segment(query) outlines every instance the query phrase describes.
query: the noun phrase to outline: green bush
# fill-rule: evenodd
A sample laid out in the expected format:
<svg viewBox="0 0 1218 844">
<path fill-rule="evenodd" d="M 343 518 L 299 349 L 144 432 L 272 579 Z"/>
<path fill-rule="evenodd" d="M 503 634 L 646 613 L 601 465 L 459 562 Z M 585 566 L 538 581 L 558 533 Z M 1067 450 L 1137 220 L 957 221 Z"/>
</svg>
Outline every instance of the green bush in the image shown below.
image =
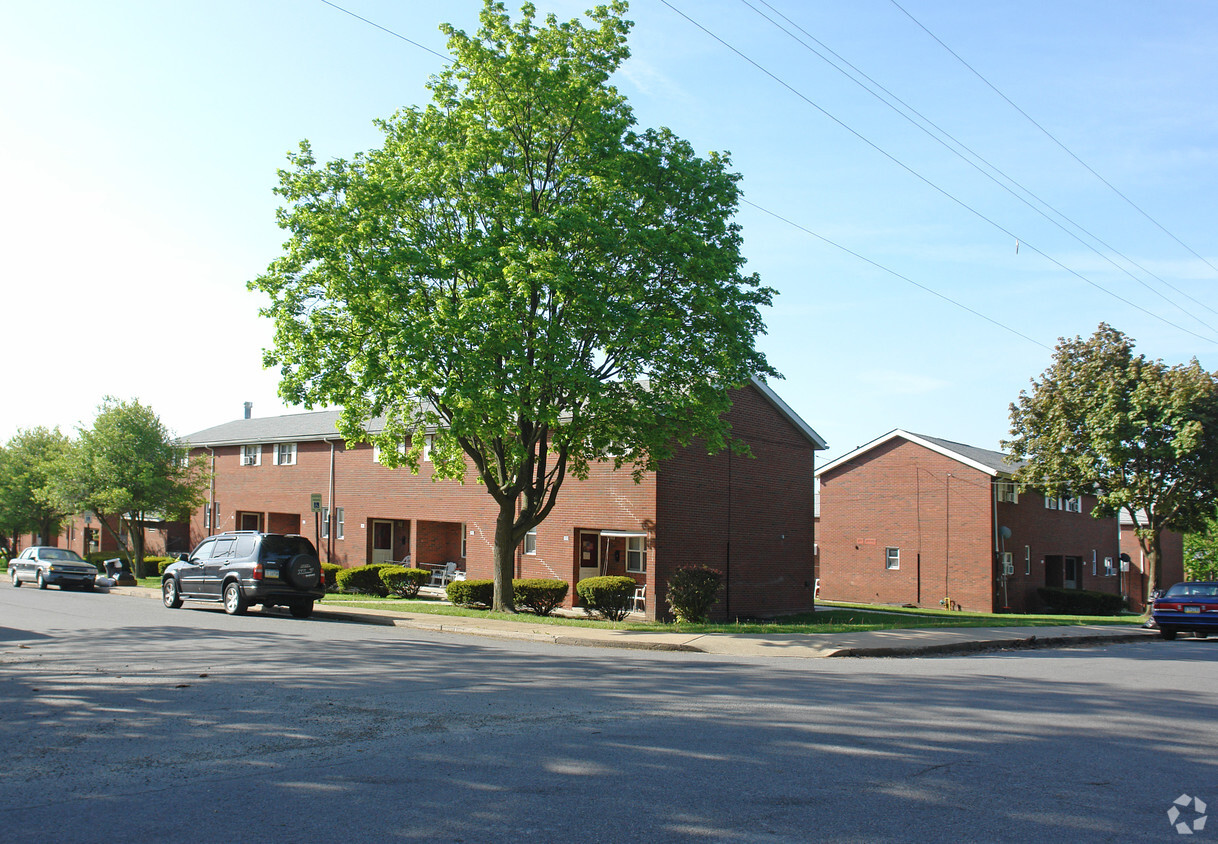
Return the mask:
<svg viewBox="0 0 1218 844">
<path fill-rule="evenodd" d="M 379 575 L 380 570 L 390 564 L 378 563 L 362 566 L 344 569 L 336 573 L 336 586 L 340 592 L 358 594 L 371 594 L 383 597 L 388 596 L 388 590 Z"/>
<path fill-rule="evenodd" d="M 514 605 L 518 608 L 523 607 L 540 616 L 549 616 L 553 610 L 562 604 L 569 591 L 569 584 L 565 581 L 550 579 L 516 579 L 512 581 Z"/>
<path fill-rule="evenodd" d="M 494 580 L 486 580 L 454 580 L 447 584 L 446 593 L 449 601 L 455 605 L 471 607 L 479 606 L 488 608 L 492 606 L 494 593 Z"/>
<path fill-rule="evenodd" d="M 400 597 L 411 598 L 417 596 L 419 589 L 431 578 L 431 572 L 427 570 L 394 565 L 390 565 L 380 569 L 380 579 L 389 592 Z"/>
<path fill-rule="evenodd" d="M 668 581 L 666 599 L 671 610 L 678 622 L 701 623 L 706 621 L 710 610 L 714 604 L 722 584 L 722 576 L 719 571 L 703 566 L 679 568 Z"/>
<path fill-rule="evenodd" d="M 1068 589 L 1057 587 L 1039 587 L 1037 591 L 1040 598 L 1051 611 L 1058 614 L 1078 615 L 1114 616 L 1119 614 L 1125 607 L 1125 599 L 1122 595 L 1088 590 Z"/>
<path fill-rule="evenodd" d="M 144 558 L 146 568 L 155 566 L 159 577 L 162 576 L 169 565 L 176 561 L 176 557 L 150 556 Z"/>
<path fill-rule="evenodd" d="M 341 565 L 330 563 L 321 563 L 322 575 L 325 589 L 332 592 L 336 590 L 337 586 L 337 574 L 344 569 Z"/>
<path fill-rule="evenodd" d="M 586 612 L 598 614 L 607 619 L 618 622 L 629 613 L 632 598 L 638 585 L 634 579 L 626 576 L 601 576 L 582 579 L 576 585 L 576 591 Z"/>
</svg>

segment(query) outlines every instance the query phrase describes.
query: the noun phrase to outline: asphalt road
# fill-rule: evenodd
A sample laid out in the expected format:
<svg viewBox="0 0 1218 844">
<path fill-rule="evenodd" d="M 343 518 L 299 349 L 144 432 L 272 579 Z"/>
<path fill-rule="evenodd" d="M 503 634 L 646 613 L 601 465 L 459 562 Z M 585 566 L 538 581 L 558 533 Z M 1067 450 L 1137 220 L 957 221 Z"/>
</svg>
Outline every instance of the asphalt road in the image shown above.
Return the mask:
<svg viewBox="0 0 1218 844">
<path fill-rule="evenodd" d="M 173 612 L 143 598 L 1 586 L 0 591 L 0 839 L 6 842 L 385 841 L 511 842 L 693 841 L 752 842 L 1169 841 L 1218 839 L 1218 821 L 1184 840 L 1167 821 L 1171 802 L 1185 793 L 1218 807 L 1218 641 L 1212 639 L 923 659 L 766 660 L 517 643 L 255 612 L 240 618 L 197 605 Z M 1195 803 L 1179 819 L 1196 820 Z"/>
</svg>

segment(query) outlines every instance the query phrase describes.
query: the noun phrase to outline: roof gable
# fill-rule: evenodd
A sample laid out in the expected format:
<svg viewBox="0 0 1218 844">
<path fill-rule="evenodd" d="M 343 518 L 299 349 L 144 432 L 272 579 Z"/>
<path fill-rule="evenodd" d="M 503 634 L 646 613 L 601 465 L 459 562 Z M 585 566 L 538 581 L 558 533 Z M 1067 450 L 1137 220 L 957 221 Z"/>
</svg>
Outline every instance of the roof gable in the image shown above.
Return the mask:
<svg viewBox="0 0 1218 844">
<path fill-rule="evenodd" d="M 1023 465 L 1023 461 L 1015 461 L 1004 453 L 953 442 L 949 440 L 916 434 L 900 429 L 896 429 L 826 464 L 815 472 L 818 477 L 854 460 L 895 439 L 902 439 L 916 444 L 994 477 L 1009 477 Z"/>
</svg>

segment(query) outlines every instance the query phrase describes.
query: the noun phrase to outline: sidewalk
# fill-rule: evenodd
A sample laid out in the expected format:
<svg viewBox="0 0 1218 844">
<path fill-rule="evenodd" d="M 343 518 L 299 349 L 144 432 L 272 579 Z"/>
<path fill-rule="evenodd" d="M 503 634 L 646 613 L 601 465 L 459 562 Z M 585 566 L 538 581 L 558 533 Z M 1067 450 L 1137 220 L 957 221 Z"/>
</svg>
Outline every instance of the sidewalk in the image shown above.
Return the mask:
<svg viewBox="0 0 1218 844">
<path fill-rule="evenodd" d="M 802 658 L 942 655 L 986 650 L 1065 646 L 1158 639 L 1157 632 L 1135 627 L 1087 626 L 907 629 L 828 634 L 762 634 L 653 632 L 531 624 L 527 615 L 516 621 L 333 607 L 321 602 L 314 607 L 315 618 L 494 638 L 567 645 L 672 651 L 731 656 L 755 656 Z M 159 590 L 143 587 L 112 587 L 110 593 L 160 599 Z"/>
</svg>

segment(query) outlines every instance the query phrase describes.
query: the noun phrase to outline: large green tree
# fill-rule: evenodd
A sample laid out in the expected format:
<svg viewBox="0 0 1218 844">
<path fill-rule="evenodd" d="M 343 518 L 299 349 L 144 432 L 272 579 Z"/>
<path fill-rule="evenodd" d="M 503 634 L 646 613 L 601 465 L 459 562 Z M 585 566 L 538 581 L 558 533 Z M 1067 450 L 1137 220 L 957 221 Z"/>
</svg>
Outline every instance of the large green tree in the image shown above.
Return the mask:
<svg viewBox="0 0 1218 844">
<path fill-rule="evenodd" d="M 1183 543 L 1185 577 L 1189 580 L 1218 580 L 1218 516 L 1212 514 L 1200 528 L 1185 535 Z"/>
<path fill-rule="evenodd" d="M 59 533 L 64 518 L 74 512 L 72 508 L 63 504 L 55 494 L 59 468 L 73 451 L 72 442 L 56 428 L 36 427 L 19 431 L 5 446 L 0 464 L 0 526 L 12 537 L 14 551 L 18 536 L 27 532 L 37 534 L 45 544 Z"/>
<path fill-rule="evenodd" d="M 58 497 L 71 512 L 93 511 L 106 531 L 118 539 L 125 522 L 133 568 L 137 577 L 148 576 L 144 566 L 145 522 L 158 518 L 183 519 L 203 502 L 208 478 L 200 461 L 188 462 L 186 448 L 178 443 L 152 409 L 134 400 L 124 402 L 109 396 L 104 401 L 91 428 L 82 429 L 72 458 L 63 464 L 59 474 Z"/>
<path fill-rule="evenodd" d="M 609 82 L 628 54 L 624 1 L 587 12 L 592 26 L 548 18 L 540 27 L 529 4 L 514 24 L 500 3 L 486 2 L 475 37 L 445 25 L 453 63 L 429 82 L 434 101 L 425 108 L 406 108 L 378 124 L 386 137 L 380 148 L 319 166 L 306 141 L 280 176 L 280 225 L 290 232 L 285 254 L 250 286 L 269 294 L 276 339 L 265 361 L 282 369 L 281 394 L 294 403 L 343 406 L 339 429 L 347 438 L 362 439 L 370 417 L 384 416 L 385 428 L 373 438 L 385 456 L 417 468 L 425 431 L 436 431 L 432 457 L 437 478 L 463 479 L 468 461 L 498 506 L 494 554 L 495 607 L 512 609 L 511 574 L 516 545 L 552 510 L 566 475 L 585 476 L 590 462 L 608 458 L 641 474 L 682 444 L 701 437 L 712 450 L 725 445 L 729 389 L 772 370 L 754 344 L 773 292 L 743 272 L 740 231 L 732 220 L 739 201 L 738 178 L 723 155 L 700 156 L 667 129 L 638 131 L 629 104 Z M 412 444 L 399 459 L 396 444 Z"/>
<path fill-rule="evenodd" d="M 1218 495 L 1218 380 L 1194 359 L 1189 364 L 1173 366 L 1135 354 L 1132 339 L 1103 323 L 1091 338 L 1060 339 L 1051 365 L 1011 407 L 1012 440 L 1004 444 L 1016 458 L 1029 461 L 1016 475 L 1022 485 L 1053 495 L 1092 492 L 1097 495 L 1096 517 L 1110 517 L 1124 510 L 1134 521 L 1148 567 L 1148 588 L 1161 588 L 1160 541 L 1164 530 L 1186 532 L 1203 526 Z"/>
</svg>

